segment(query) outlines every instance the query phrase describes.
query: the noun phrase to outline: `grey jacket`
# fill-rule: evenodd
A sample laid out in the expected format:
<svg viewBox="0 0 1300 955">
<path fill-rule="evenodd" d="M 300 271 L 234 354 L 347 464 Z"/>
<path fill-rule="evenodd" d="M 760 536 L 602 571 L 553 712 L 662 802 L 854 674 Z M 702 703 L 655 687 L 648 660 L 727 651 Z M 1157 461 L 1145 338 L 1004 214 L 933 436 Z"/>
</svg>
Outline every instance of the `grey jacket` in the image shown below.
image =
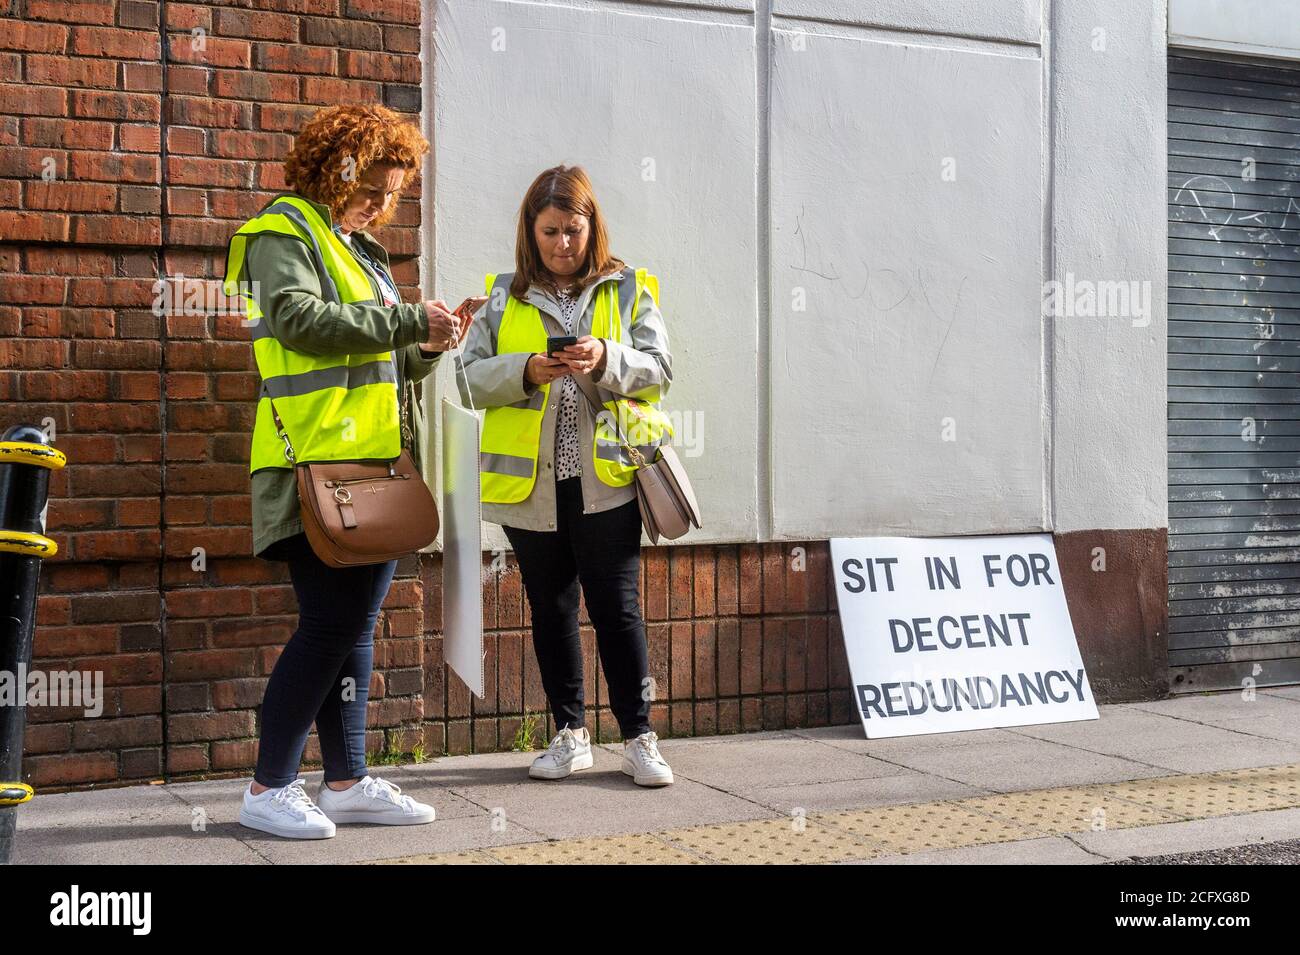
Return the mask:
<svg viewBox="0 0 1300 955">
<path fill-rule="evenodd" d="M 619 282 L 621 342 L 603 339 L 606 355 L 604 372 L 592 379 L 602 402 L 620 396 L 656 400 L 666 395 L 671 383 L 671 359 L 665 320 L 646 289 L 634 304 L 635 272 L 631 267 L 600 277 L 579 295 L 574 335 L 591 334 L 596 289 L 605 282 Z M 479 409 L 530 401 L 540 387 L 525 382 L 524 372 L 529 353 L 497 354 L 497 342 L 513 272 L 498 274 L 484 312 L 477 317 L 467 337 L 463 353 L 465 375 L 454 369 L 463 402 Z M 536 483 L 527 499 L 513 504 L 485 503 L 482 508 L 484 521 L 528 530 L 555 530 L 556 522 L 554 454 L 559 393 L 553 386 L 543 414 Z M 578 428 L 582 466 L 581 481 L 585 513 L 595 513 L 619 506 L 635 499 L 634 486 L 612 487 L 601 482 L 592 469 L 595 416 L 590 403 L 579 392 Z M 559 303 L 548 291 L 534 284 L 525 293 L 525 302 L 539 308 L 548 336 L 565 336 Z"/>
</svg>

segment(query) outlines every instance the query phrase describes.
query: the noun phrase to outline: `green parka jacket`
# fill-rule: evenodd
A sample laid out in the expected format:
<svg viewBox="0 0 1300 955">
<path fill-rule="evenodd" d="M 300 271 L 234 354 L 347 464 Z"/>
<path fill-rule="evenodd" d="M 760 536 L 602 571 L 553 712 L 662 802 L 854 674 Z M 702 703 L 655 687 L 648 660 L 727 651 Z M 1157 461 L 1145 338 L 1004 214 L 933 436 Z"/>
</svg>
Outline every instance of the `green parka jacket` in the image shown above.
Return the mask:
<svg viewBox="0 0 1300 955">
<path fill-rule="evenodd" d="M 289 236 L 264 232 L 249 243 L 246 254 L 247 277 L 252 283 L 268 330 L 284 347 L 316 355 L 393 350 L 398 373 L 399 399 L 407 404 L 414 441 L 409 449 L 418 468 L 423 471 L 422 450 L 426 445 L 427 425 L 416 386 L 435 368 L 442 353 L 425 354 L 417 344 L 428 338 L 428 318 L 421 303 L 401 303 L 397 305 L 329 303 L 322 296 L 320 282 L 307 244 Z M 303 532 L 294 472 L 289 469 L 263 469 L 251 475 L 252 499 L 253 554 L 273 560 L 277 555 L 272 544 Z M 353 231 L 348 237 L 382 267 L 389 280 L 393 282 L 386 250 L 366 231 Z M 311 202 L 327 223 L 332 223 L 329 207 Z M 376 279 L 371 275 L 375 303 L 384 301 Z M 367 263 L 358 257 L 367 274 L 372 273 Z"/>
</svg>

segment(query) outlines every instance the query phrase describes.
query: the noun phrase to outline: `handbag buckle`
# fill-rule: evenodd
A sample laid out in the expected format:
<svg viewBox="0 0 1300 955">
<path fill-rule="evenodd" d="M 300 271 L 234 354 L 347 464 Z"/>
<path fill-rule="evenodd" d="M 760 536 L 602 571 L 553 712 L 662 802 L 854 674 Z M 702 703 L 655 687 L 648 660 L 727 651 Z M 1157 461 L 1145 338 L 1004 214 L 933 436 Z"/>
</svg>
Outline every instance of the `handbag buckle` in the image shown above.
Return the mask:
<svg viewBox="0 0 1300 955">
<path fill-rule="evenodd" d="M 352 496 L 350 491 L 347 487 L 341 486 L 337 486 L 334 490 L 333 495 L 336 501 L 340 504 L 349 504 L 352 500 Z"/>
<path fill-rule="evenodd" d="M 295 463 L 295 456 L 287 434 L 281 430 L 280 435 L 284 444 L 284 456 L 287 461 L 291 463 Z"/>
</svg>

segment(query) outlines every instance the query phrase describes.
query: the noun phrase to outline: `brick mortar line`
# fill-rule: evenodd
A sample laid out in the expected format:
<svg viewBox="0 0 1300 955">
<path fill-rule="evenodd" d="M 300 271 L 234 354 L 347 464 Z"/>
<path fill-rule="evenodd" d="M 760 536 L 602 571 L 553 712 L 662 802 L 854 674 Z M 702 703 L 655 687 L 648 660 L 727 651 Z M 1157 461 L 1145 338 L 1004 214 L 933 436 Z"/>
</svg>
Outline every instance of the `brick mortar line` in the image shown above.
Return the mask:
<svg viewBox="0 0 1300 955">
<path fill-rule="evenodd" d="M 159 394 L 160 468 L 158 584 L 159 606 L 161 740 L 160 744 L 161 774 L 164 781 L 171 778 L 170 761 L 171 747 L 168 699 L 169 673 L 167 590 L 164 579 L 167 548 L 167 530 L 166 503 L 167 498 L 168 400 L 167 388 L 169 332 L 166 313 L 160 317 L 159 333 L 161 342 Z M 170 45 L 166 28 L 169 0 L 160 0 L 158 11 L 159 58 L 160 68 L 159 130 L 159 242 L 156 253 L 159 279 L 166 282 L 166 253 L 167 225 L 170 215 L 167 138 L 170 125 L 168 110 L 169 99 L 168 72 Z"/>
<path fill-rule="evenodd" d="M 740 703 L 753 700 L 759 701 L 794 696 L 829 695 L 850 689 L 842 688 L 784 691 L 716 696 L 686 697 L 653 701 L 664 706 L 697 706 L 701 704 Z M 442 724 L 488 722 L 520 719 L 526 715 L 534 715 L 544 712 L 539 710 L 489 712 L 452 716 L 423 717 L 419 724 Z M 801 726 L 786 726 L 767 729 L 744 729 L 733 732 L 724 732 L 675 734 L 664 739 L 725 739 L 757 732 L 789 732 L 838 726 L 851 726 L 857 724 L 828 722 Z M 165 714 L 139 713 L 110 718 L 117 720 L 134 720 L 175 715 L 196 715 L 247 711 L 255 707 L 234 707 L 221 709 L 188 709 L 169 711 Z M 245 742 L 257 737 L 223 737 L 206 741 L 198 740 L 192 742 Z M 61 725 L 81 722 L 77 718 L 43 721 L 37 725 Z M 386 696 L 382 699 L 410 699 L 422 696 L 421 692 Z M 391 726 L 367 727 L 375 730 L 402 729 L 415 730 L 413 726 L 402 727 L 399 723 Z M 43 658 L 47 662 L 62 662 L 69 665 L 71 657 Z M 110 749 L 87 749 L 76 751 L 87 755 L 99 752 L 114 752 Z M 121 684 L 120 689 L 147 687 L 154 684 Z M 593 714 L 600 709 L 609 709 L 606 705 L 591 704 L 589 708 Z M 138 785 L 136 778 L 121 781 L 123 785 Z M 1145 764 L 1172 773 L 1178 773 L 1176 769 Z M 262 679 L 262 677 L 224 677 L 219 679 Z M 187 681 L 186 685 L 210 683 L 204 680 Z M 506 748 L 483 751 L 493 753 L 512 751 Z M 392 669 L 410 671 L 417 667 L 397 667 Z M 614 745 L 605 740 L 599 745 Z M 190 773 L 185 773 L 185 779 L 192 778 Z M 41 753 L 35 755 L 42 756 L 51 754 Z"/>
<path fill-rule="evenodd" d="M 829 619 L 837 617 L 837 610 L 810 610 L 809 611 L 758 612 L 743 614 L 734 614 L 730 613 L 716 616 L 699 616 L 664 618 L 645 618 L 646 627 L 658 624 L 689 623 L 713 623 L 731 621 L 754 620 L 793 621 L 824 618 Z M 484 629 L 484 635 L 514 633 L 522 631 L 527 635 L 530 625 L 522 623 L 518 626 L 498 626 Z M 593 625 L 588 621 L 579 625 L 588 629 Z M 437 633 L 440 631 L 427 631 L 427 633 Z"/>
<path fill-rule="evenodd" d="M 651 701 L 664 706 L 730 702 L 742 703 L 751 700 L 765 700 L 779 697 L 784 700 L 791 696 L 817 695 L 851 691 L 851 686 L 802 690 L 788 690 L 695 697 L 681 697 Z M 421 722 L 443 723 L 488 721 L 520 718 L 528 714 L 544 713 L 549 716 L 549 709 L 544 710 L 502 711 L 427 718 Z M 742 730 L 732 733 L 691 733 L 664 738 L 709 738 L 715 736 L 729 737 L 751 732 L 782 732 L 842 725 L 858 725 L 854 723 L 829 723 L 806 726 L 788 726 L 765 730 Z M 592 703 L 584 705 L 584 711 L 589 709 L 594 713 L 602 709 L 611 709 L 608 705 Z M 403 698 L 420 694 L 405 694 Z M 185 712 L 205 712 L 201 711 L 180 711 Z"/>
<path fill-rule="evenodd" d="M 803 611 L 798 610 L 773 613 L 756 612 L 751 614 L 740 613 L 707 617 L 692 615 L 684 617 L 645 619 L 646 628 L 653 624 L 690 624 L 692 628 L 691 638 L 692 684 L 695 670 L 693 665 L 699 645 L 694 630 L 697 623 L 710 623 L 717 624 L 724 621 L 735 620 L 737 624 L 746 619 L 774 620 L 783 622 L 806 621 L 813 619 L 829 619 L 838 614 L 834 608 Z M 788 713 L 789 695 L 827 694 L 827 715 L 830 711 L 829 702 L 831 692 L 842 689 L 851 690 L 851 686 L 792 690 L 786 688 L 770 693 L 744 694 L 721 696 L 716 693 L 712 696 L 670 698 L 661 702 L 670 705 L 676 700 L 695 704 L 712 702 L 716 705 L 723 700 L 735 699 L 739 703 L 748 698 L 766 699 L 780 694 L 784 713 Z M 522 622 L 519 628 L 501 628 L 485 629 L 484 634 L 505 635 L 526 631 L 527 627 Z M 692 706 L 690 737 L 700 736 L 697 714 Z M 671 687 L 675 667 L 670 643 L 668 658 L 668 679 Z M 720 651 L 715 641 L 713 660 L 715 676 L 718 671 L 721 658 Z M 603 678 L 603 669 L 596 667 L 596 692 L 598 698 Z M 760 632 L 759 651 L 760 665 L 764 655 L 767 642 Z M 524 714 L 498 714 L 483 714 L 484 718 L 497 718 L 519 716 Z M 599 736 L 599 718 L 600 704 L 594 707 Z M 714 600 L 716 606 L 717 596 L 717 579 L 715 573 L 714 586 Z M 807 679 L 807 660 L 805 656 L 804 678 Z M 499 577 L 495 584 L 499 596 Z M 471 713 L 469 719 L 473 722 L 476 714 Z M 702 547 L 713 545 L 696 545 Z"/>
</svg>

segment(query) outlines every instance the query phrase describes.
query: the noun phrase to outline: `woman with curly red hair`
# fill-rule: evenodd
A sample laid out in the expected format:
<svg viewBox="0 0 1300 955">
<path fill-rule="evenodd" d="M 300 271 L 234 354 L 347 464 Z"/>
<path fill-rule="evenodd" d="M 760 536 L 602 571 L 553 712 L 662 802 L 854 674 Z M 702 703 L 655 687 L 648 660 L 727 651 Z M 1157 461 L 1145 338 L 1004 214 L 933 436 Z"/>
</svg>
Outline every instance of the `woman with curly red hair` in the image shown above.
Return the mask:
<svg viewBox="0 0 1300 955">
<path fill-rule="evenodd" d="M 322 108 L 304 124 L 284 165 L 289 192 L 279 194 L 231 238 L 226 285 L 245 294 L 255 354 L 262 380 L 250 451 L 254 555 L 287 562 L 299 609 L 299 623 L 273 669 L 264 693 L 257 767 L 238 818 L 244 826 L 291 838 L 329 838 L 338 822 L 415 824 L 433 821 L 434 809 L 401 793 L 399 787 L 366 772 L 365 729 L 376 619 L 395 572 L 396 561 L 339 569 L 321 562 L 307 542 L 299 509 L 291 445 L 300 460 L 361 460 L 392 457 L 393 448 L 406 447 L 418 467 L 426 427 L 414 387 L 467 330 L 442 301 L 402 302 L 384 247 L 368 232 L 393 218 L 402 191 L 429 147 L 415 126 L 383 107 L 357 105 Z M 317 727 L 325 780 L 315 801 L 308 796 L 297 771 L 313 721 Z"/>
</svg>

